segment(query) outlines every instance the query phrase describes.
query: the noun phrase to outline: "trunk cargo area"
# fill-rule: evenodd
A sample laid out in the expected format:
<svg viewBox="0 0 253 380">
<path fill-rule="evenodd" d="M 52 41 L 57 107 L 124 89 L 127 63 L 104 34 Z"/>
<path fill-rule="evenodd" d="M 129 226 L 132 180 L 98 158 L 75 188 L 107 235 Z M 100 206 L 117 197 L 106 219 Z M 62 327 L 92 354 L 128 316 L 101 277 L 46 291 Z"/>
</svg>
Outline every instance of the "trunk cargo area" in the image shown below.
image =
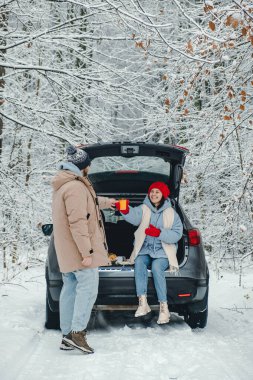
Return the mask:
<svg viewBox="0 0 253 380">
<path fill-rule="evenodd" d="M 108 247 L 108 252 L 116 254 L 118 256 L 125 256 L 127 260 L 130 256 L 133 250 L 134 234 L 136 227 L 122 220 L 121 220 L 116 223 L 112 223 L 108 222 L 105 223 L 105 229 Z M 184 253 L 185 249 L 184 244 L 184 235 L 178 243 L 177 257 L 179 264 L 184 260 Z"/>
</svg>

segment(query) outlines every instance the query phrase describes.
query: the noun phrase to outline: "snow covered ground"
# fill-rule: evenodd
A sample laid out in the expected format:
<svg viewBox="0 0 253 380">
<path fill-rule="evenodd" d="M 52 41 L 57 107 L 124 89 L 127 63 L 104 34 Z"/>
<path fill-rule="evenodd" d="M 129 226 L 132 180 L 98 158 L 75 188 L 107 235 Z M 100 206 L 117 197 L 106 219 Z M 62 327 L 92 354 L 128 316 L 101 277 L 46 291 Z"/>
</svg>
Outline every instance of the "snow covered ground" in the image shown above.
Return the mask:
<svg viewBox="0 0 253 380">
<path fill-rule="evenodd" d="M 140 324 L 128 327 L 124 321 L 117 320 L 117 326 L 91 330 L 88 337 L 89 344 L 95 348 L 95 354 L 86 356 L 79 351 L 66 352 L 58 350 L 61 337 L 60 331 L 44 330 L 45 298 L 45 290 L 44 269 L 42 265 L 27 270 L 18 276 L 10 283 L 0 286 L 0 334 L 1 338 L 0 353 L 0 380 L 38 380 L 51 379 L 98 380 L 103 379 L 126 380 L 167 380 L 171 379 L 184 380 L 249 380 L 253 379 L 253 273 L 243 274 L 242 287 L 238 287 L 238 275 L 226 273 L 218 281 L 214 273 L 211 273 L 210 285 L 209 320 L 206 329 L 194 332 L 174 313 L 170 325 L 158 326 L 154 321 L 148 326 Z"/>
</svg>

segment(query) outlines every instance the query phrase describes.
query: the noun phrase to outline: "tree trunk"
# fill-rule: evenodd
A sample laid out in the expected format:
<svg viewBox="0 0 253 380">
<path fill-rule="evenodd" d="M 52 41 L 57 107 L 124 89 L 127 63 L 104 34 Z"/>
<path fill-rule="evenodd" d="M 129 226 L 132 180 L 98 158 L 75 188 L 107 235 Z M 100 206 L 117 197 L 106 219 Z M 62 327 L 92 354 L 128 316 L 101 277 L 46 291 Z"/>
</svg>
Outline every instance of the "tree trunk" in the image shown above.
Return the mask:
<svg viewBox="0 0 253 380">
<path fill-rule="evenodd" d="M 4 95 L 3 97 L 4 85 L 5 83 L 3 78 L 5 74 L 5 68 L 1 66 L 0 67 L 0 107 L 4 102 Z M 3 32 L 7 31 L 7 15 L 5 11 L 3 10 L 0 14 L 0 28 Z M 3 136 L 4 124 L 3 117 L 0 116 L 0 162 L 1 160 L 3 145 Z M 3 61 L 4 59 L 4 54 L 7 52 L 3 49 L 2 51 L 1 49 L 0 56 Z M 5 41 L 3 36 L 3 38 L 0 38 L 0 45 L 5 45 Z"/>
</svg>

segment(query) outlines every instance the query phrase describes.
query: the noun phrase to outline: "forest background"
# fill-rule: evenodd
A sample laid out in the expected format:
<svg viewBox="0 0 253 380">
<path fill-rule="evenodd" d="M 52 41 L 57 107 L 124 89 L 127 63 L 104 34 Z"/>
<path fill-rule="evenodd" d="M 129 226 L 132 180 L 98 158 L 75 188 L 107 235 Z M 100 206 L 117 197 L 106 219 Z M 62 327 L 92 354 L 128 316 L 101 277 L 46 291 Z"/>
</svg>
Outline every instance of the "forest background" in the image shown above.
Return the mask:
<svg viewBox="0 0 253 380">
<path fill-rule="evenodd" d="M 253 74 L 253 1 L 143 0 L 78 0 L 44 0 L 1 0 L 0 9 L 0 162 L 0 229 L 1 271 L 4 280 L 11 278 L 37 260 L 41 260 L 47 244 L 39 227 L 40 223 L 51 222 L 51 180 L 68 144 L 89 143 L 132 140 L 182 145 L 190 150 L 182 182 L 180 201 L 194 225 L 201 230 L 209 263 L 219 271 L 225 267 L 237 270 L 242 256 L 252 253 L 253 188 L 252 184 Z"/>
</svg>

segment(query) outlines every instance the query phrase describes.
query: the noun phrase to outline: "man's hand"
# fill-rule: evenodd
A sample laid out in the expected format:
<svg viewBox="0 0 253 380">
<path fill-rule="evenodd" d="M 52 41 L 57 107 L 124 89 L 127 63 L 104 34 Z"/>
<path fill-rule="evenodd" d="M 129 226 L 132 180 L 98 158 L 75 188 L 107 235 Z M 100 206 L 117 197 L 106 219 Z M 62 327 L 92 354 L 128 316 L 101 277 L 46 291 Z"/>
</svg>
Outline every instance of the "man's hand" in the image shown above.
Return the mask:
<svg viewBox="0 0 253 380">
<path fill-rule="evenodd" d="M 82 264 L 85 268 L 86 267 L 90 266 L 92 263 L 92 257 L 85 257 L 84 259 L 83 257 Z"/>
<path fill-rule="evenodd" d="M 113 198 L 109 198 L 110 203 L 110 207 L 109 205 L 110 209 L 114 210 L 115 208 L 115 204 L 117 201 L 117 200 Z"/>
</svg>

